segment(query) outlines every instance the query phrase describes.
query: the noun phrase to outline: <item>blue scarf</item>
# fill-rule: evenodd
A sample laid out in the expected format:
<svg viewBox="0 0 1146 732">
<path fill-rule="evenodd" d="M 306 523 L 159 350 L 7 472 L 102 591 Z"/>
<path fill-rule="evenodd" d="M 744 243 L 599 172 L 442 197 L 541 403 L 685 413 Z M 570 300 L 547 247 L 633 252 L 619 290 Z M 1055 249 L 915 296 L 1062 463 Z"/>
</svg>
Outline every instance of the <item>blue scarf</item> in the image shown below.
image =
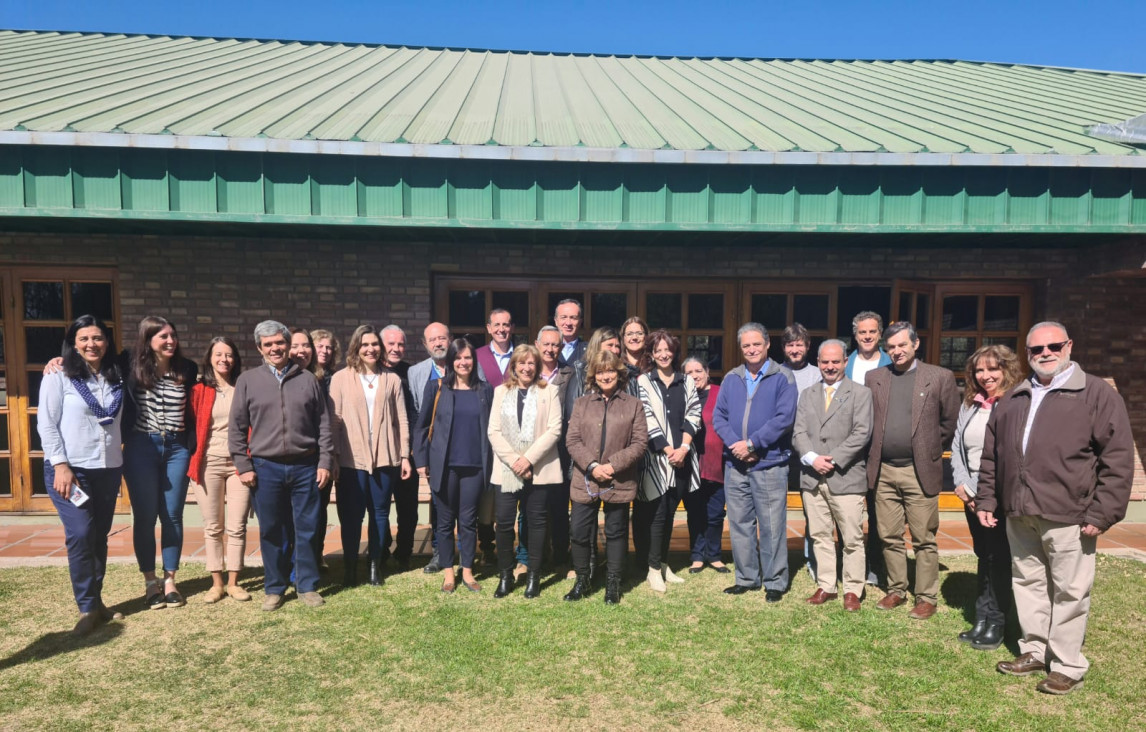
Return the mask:
<svg viewBox="0 0 1146 732">
<path fill-rule="evenodd" d="M 123 391 L 121 383 L 111 385 L 112 393 L 112 401 L 110 407 L 106 409 L 102 407 L 89 388 L 84 380 L 72 378 L 71 383 L 101 425 L 108 425 L 112 423 L 122 407 Z"/>
</svg>

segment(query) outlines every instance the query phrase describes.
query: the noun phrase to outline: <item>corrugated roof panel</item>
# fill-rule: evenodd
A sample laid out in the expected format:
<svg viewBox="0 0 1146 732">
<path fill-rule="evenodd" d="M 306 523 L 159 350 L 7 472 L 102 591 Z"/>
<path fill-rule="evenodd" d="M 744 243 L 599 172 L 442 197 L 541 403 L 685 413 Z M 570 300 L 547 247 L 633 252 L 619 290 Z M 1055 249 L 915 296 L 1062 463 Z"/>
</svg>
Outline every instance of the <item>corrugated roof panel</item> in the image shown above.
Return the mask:
<svg viewBox="0 0 1146 732">
<path fill-rule="evenodd" d="M 402 143 L 656 150 L 852 153 L 944 153 L 1137 156 L 1138 148 L 1086 134 L 1092 124 L 1121 121 L 1146 111 L 1146 75 L 958 61 L 854 61 L 590 56 L 345 44 L 84 33 L 0 31 L 0 131 L 64 131 Z"/>
</svg>

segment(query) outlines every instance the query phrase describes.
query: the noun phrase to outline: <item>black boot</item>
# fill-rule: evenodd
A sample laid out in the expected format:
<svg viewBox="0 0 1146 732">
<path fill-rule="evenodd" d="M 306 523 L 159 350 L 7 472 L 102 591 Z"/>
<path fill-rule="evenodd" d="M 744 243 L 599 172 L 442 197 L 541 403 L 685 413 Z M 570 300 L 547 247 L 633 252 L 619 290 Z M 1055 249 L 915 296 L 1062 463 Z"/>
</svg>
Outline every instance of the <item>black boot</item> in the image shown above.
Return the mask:
<svg viewBox="0 0 1146 732">
<path fill-rule="evenodd" d="M 606 588 L 604 602 L 608 605 L 615 605 L 620 603 L 620 596 L 621 574 L 609 572 L 606 577 Z"/>
<path fill-rule="evenodd" d="M 959 641 L 967 643 L 973 643 L 986 629 L 988 624 L 986 620 L 977 620 L 972 628 L 960 633 L 957 637 Z"/>
<path fill-rule="evenodd" d="M 442 571 L 436 553 L 431 558 L 431 559 L 423 568 L 423 572 L 427 574 L 436 573 Z"/>
<path fill-rule="evenodd" d="M 503 598 L 509 595 L 512 591 L 514 587 L 514 578 L 512 570 L 503 570 L 500 574 L 499 583 L 494 593 L 494 598 Z"/>
<path fill-rule="evenodd" d="M 971 641 L 971 645 L 973 649 L 989 651 L 997 649 L 1003 642 L 1005 628 L 1005 624 L 988 624 L 984 631 Z"/>
<path fill-rule="evenodd" d="M 525 598 L 532 599 L 539 597 L 541 589 L 540 584 L 540 572 L 530 570 L 527 572 L 526 585 L 524 593 Z"/>
<path fill-rule="evenodd" d="M 589 572 L 585 571 L 578 571 L 573 588 L 564 597 L 564 601 L 579 601 L 590 592 L 591 583 L 590 582 Z"/>
<path fill-rule="evenodd" d="M 357 574 L 357 560 L 348 560 L 344 562 L 344 575 L 342 583 L 343 587 L 355 587 L 358 585 Z"/>
<path fill-rule="evenodd" d="M 369 566 L 369 584 L 373 586 L 378 586 L 382 584 L 381 562 L 378 560 L 371 559 Z"/>
</svg>

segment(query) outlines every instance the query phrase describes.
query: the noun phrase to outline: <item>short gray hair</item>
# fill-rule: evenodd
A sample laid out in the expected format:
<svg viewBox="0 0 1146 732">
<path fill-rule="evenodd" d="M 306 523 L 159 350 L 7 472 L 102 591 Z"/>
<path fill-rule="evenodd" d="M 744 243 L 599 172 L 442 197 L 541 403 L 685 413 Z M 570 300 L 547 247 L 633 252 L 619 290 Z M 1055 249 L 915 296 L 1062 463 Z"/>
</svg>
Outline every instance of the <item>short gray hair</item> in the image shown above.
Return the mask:
<svg viewBox="0 0 1146 732">
<path fill-rule="evenodd" d="M 886 341 L 897 334 L 901 332 L 907 331 L 911 342 L 918 343 L 919 339 L 917 332 L 912 323 L 905 321 L 897 321 L 892 323 L 887 326 L 882 335 L 883 340 Z"/>
<path fill-rule="evenodd" d="M 844 341 L 834 338 L 832 339 L 827 339 L 820 344 L 817 350 L 817 358 L 818 360 L 825 346 L 834 345 L 840 348 L 845 359 L 848 357 L 847 347 Z"/>
<path fill-rule="evenodd" d="M 256 346 L 261 346 L 263 338 L 271 337 L 277 335 L 282 335 L 289 344 L 291 337 L 289 329 L 283 323 L 273 320 L 265 320 L 256 325 L 254 332 L 254 338 Z"/>
<path fill-rule="evenodd" d="M 749 332 L 759 332 L 767 343 L 769 337 L 766 328 L 762 324 L 755 322 L 748 322 L 739 327 L 737 334 L 737 343 L 739 344 L 742 336 Z"/>
<path fill-rule="evenodd" d="M 557 332 L 560 338 L 560 330 L 556 326 L 552 325 L 544 325 L 538 332 L 537 336 L 535 340 L 539 342 L 543 334 L 546 332 Z"/>
<path fill-rule="evenodd" d="M 405 337 L 405 332 L 403 328 L 395 324 L 389 324 L 381 329 L 380 333 L 392 332 L 396 332 L 400 333 Z"/>
<path fill-rule="evenodd" d="M 861 311 L 854 316 L 852 322 L 852 332 L 854 336 L 857 332 L 859 323 L 865 320 L 872 319 L 876 320 L 877 324 L 877 331 L 882 331 L 883 327 L 883 321 L 881 316 L 877 313 L 873 311 Z"/>
<path fill-rule="evenodd" d="M 1029 342 L 1031 334 L 1038 329 L 1046 327 L 1053 327 L 1061 330 L 1069 341 L 1070 337 L 1065 325 L 1057 321 L 1042 321 L 1031 327 L 1026 336 L 1025 342 Z"/>
<path fill-rule="evenodd" d="M 696 356 L 687 356 L 681 364 L 680 368 L 683 371 L 688 364 L 694 362 L 701 366 L 705 373 L 709 373 L 710 369 L 707 363 L 706 363 Z"/>
</svg>

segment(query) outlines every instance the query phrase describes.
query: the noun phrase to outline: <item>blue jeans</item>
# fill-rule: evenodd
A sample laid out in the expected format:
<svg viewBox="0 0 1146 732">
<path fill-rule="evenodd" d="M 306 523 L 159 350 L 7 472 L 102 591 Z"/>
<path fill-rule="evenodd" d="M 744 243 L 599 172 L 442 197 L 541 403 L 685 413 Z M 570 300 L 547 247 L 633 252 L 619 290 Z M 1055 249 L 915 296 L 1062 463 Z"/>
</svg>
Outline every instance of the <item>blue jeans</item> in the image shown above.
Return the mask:
<svg viewBox="0 0 1146 732">
<path fill-rule="evenodd" d="M 257 457 L 253 459 L 257 483 L 252 490 L 252 501 L 259 521 L 260 547 L 264 564 L 266 594 L 284 595 L 291 574 L 292 540 L 296 590 L 300 593 L 316 591 L 319 581 L 318 559 L 315 550 L 315 537 L 320 520 L 320 499 L 316 473 L 317 463 L 292 464 Z"/>
<path fill-rule="evenodd" d="M 122 475 L 122 468 L 102 469 L 72 468 L 73 472 L 80 487 L 90 498 L 79 508 L 59 495 L 52 487 L 55 475 L 55 467 L 45 460 L 44 467 L 45 486 L 64 527 L 70 575 L 75 600 L 81 613 L 98 611 L 102 606 L 102 590 L 106 568 L 108 546 L 107 539 L 112 523 Z"/>
<path fill-rule="evenodd" d="M 179 568 L 183 539 L 183 514 L 189 481 L 188 474 L 190 451 L 179 441 L 181 435 L 137 432 L 133 431 L 126 436 L 123 453 L 124 459 L 123 471 L 132 505 L 134 549 L 140 571 L 146 573 L 154 572 L 156 567 L 154 530 L 157 517 L 161 525 L 161 546 L 163 570 L 174 572 Z"/>
<path fill-rule="evenodd" d="M 737 584 L 785 592 L 789 582 L 786 529 L 787 464 L 742 473 L 732 464 L 726 465 L 725 488 L 733 558 Z"/>
<path fill-rule="evenodd" d="M 691 549 L 690 562 L 711 562 L 722 561 L 722 541 L 725 513 L 725 489 L 723 484 L 714 481 L 702 480 L 699 490 L 684 495 Z"/>
<path fill-rule="evenodd" d="M 347 564 L 355 564 L 358 558 L 362 524 L 364 517 L 368 518 L 368 555 L 371 560 L 382 560 L 382 537 L 390 536 L 389 517 L 392 489 L 398 479 L 399 468 L 379 468 L 371 472 L 343 466 L 340 470 L 338 512 L 341 527 L 344 557 Z"/>
</svg>

